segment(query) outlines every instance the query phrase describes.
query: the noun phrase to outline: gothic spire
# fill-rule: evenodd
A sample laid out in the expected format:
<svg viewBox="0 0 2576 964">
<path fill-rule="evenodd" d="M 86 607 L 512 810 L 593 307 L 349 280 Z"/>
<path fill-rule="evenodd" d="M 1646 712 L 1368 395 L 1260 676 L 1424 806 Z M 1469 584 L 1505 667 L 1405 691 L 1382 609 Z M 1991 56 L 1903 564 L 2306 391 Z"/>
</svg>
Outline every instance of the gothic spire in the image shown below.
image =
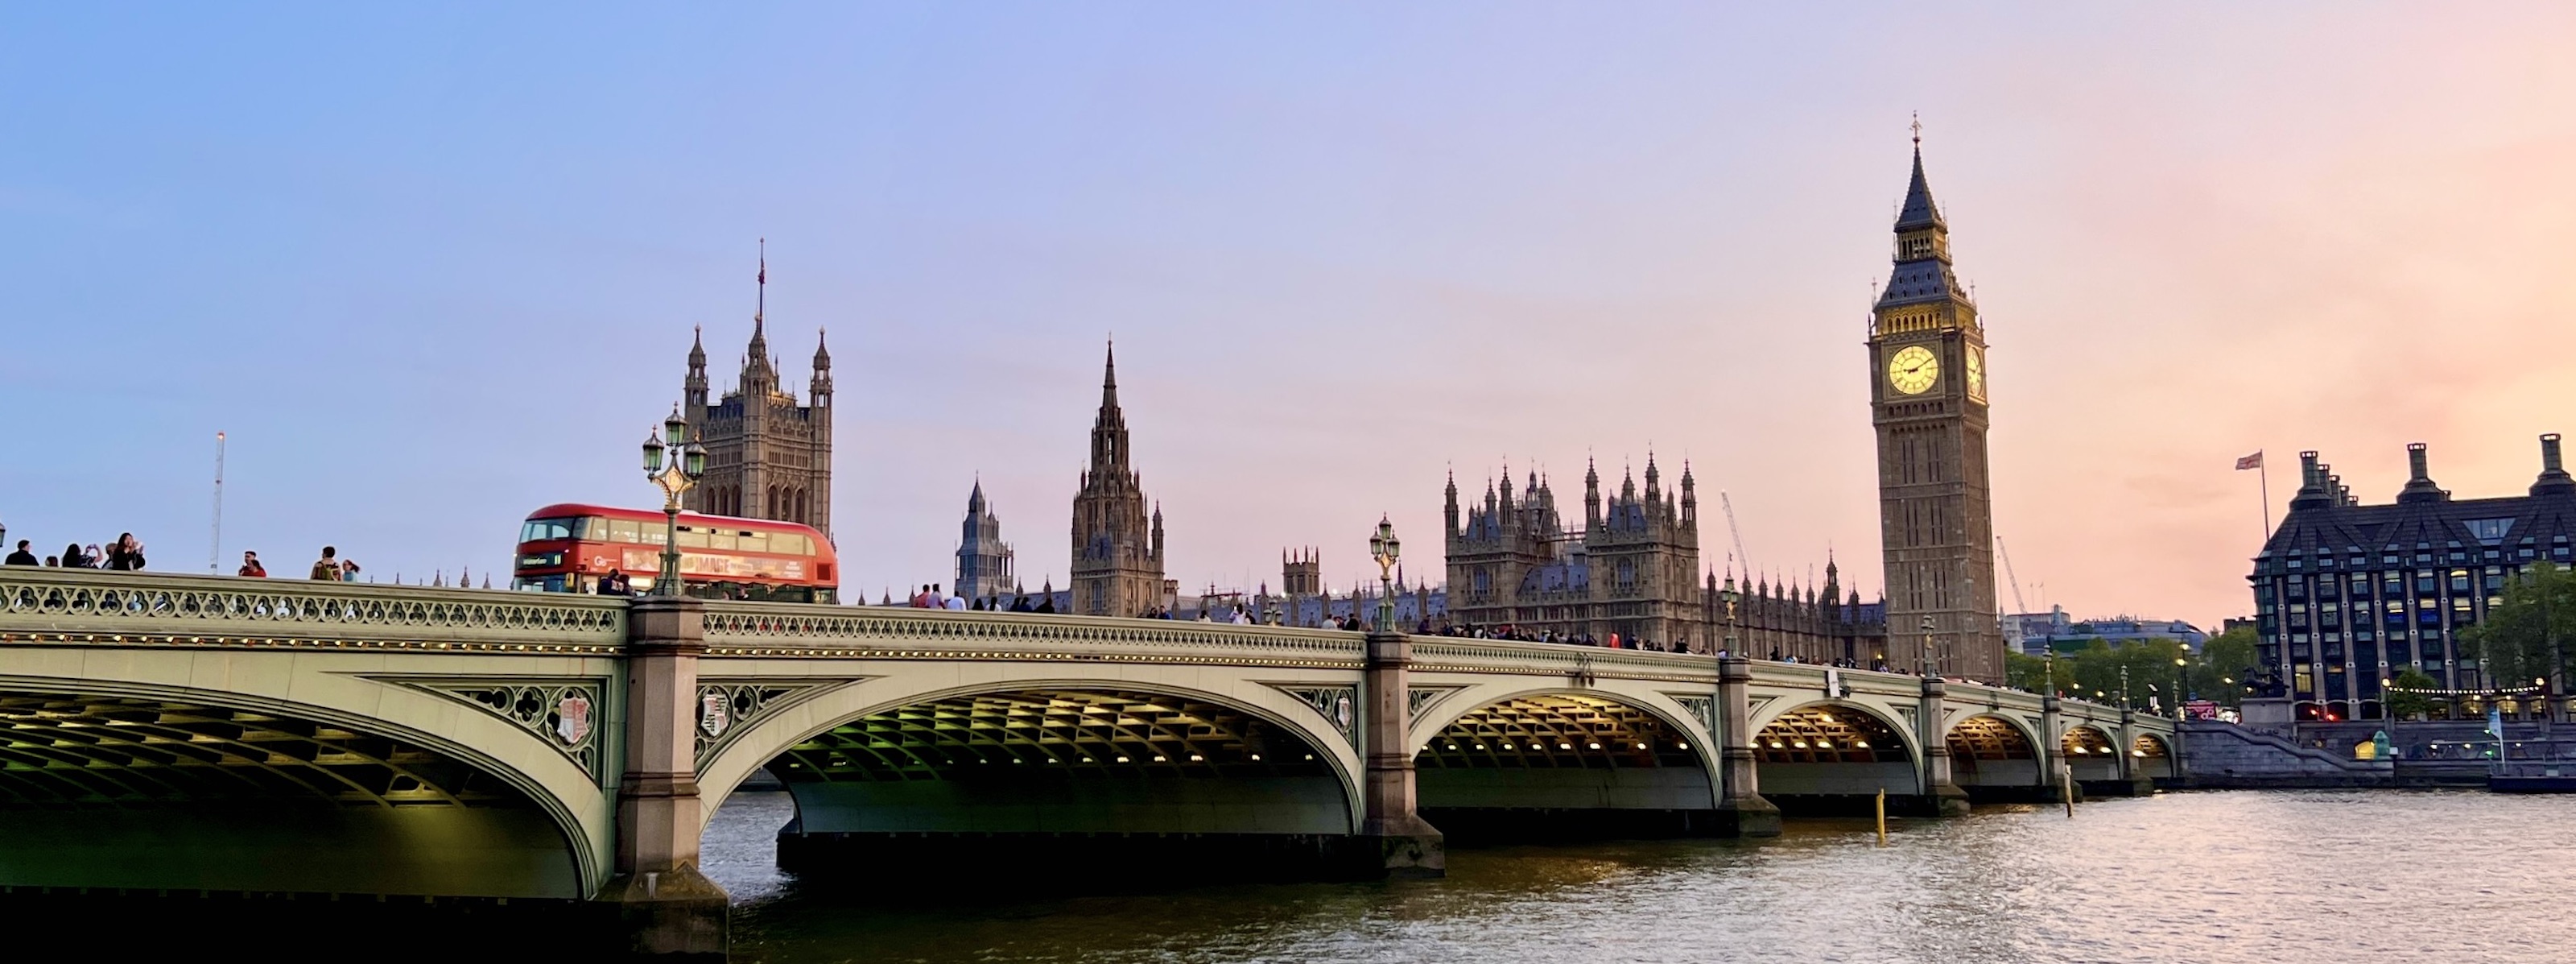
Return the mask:
<svg viewBox="0 0 2576 964">
<path fill-rule="evenodd" d="M 768 357 L 764 326 L 765 322 L 765 237 L 760 242 L 759 264 L 756 276 L 756 293 L 755 328 L 748 350 L 755 362 L 765 362 Z"/>
<path fill-rule="evenodd" d="M 1913 126 L 1913 161 L 1909 186 L 1895 226 L 1898 231 L 1937 227 L 1946 229 L 1946 223 L 1931 195 L 1924 171 L 1921 150 L 1920 124 L 1918 119 Z"/>
<path fill-rule="evenodd" d="M 1973 304 L 1953 271 L 1946 221 L 1930 192 L 1922 163 L 1919 120 L 1916 125 L 1909 187 L 1893 228 L 1896 239 L 1892 272 L 1876 303 L 1881 309 L 1922 304 L 1953 304 L 1964 309 Z M 1972 309 L 1953 319 L 1913 312 L 1898 318 L 1880 318 L 1881 323 L 1898 326 L 1963 324 L 1974 327 Z"/>
<path fill-rule="evenodd" d="M 1115 375 L 1114 341 L 1108 343 L 1104 368 L 1103 394 L 1097 425 L 1103 427 L 1115 424 L 1123 426 L 1123 415 L 1118 402 Z"/>
</svg>

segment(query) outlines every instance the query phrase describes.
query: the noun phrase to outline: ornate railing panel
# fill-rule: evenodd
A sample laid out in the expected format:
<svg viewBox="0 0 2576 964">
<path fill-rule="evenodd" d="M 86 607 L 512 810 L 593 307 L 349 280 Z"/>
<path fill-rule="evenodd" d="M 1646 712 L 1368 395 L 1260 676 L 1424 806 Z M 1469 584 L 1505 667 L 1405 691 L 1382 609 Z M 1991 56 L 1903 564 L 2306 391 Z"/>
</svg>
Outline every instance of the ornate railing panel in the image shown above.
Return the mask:
<svg viewBox="0 0 2576 964">
<path fill-rule="evenodd" d="M 196 576 L 27 567 L 0 567 L 0 642 L 23 644 L 142 644 L 591 653 L 614 653 L 625 642 L 625 599 L 295 580 Z"/>
<path fill-rule="evenodd" d="M 875 607 L 832 607 L 774 603 L 710 602 L 705 614 L 708 657 L 865 658 L 987 660 L 1084 660 L 1349 669 L 1358 669 L 1364 652 L 1364 638 L 1357 633 L 1283 627 L 1015 613 L 934 611 Z"/>
</svg>

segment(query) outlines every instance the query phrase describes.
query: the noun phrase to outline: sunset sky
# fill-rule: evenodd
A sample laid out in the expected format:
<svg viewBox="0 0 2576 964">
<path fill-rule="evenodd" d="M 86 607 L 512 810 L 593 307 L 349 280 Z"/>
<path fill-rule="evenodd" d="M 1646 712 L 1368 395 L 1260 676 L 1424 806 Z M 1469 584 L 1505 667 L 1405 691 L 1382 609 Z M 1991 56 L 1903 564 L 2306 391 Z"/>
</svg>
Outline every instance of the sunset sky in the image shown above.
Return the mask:
<svg viewBox="0 0 2576 964">
<path fill-rule="evenodd" d="M 2576 6 L 2417 4 L 1832 6 L 1091 4 L 0 6 L 0 406 L 14 415 L 0 472 L 0 523 L 44 552 L 137 532 L 159 570 L 204 571 L 215 432 L 231 433 L 222 545 L 296 574 L 329 542 L 382 578 L 505 570 L 519 518 L 556 500 L 658 505 L 634 450 L 678 396 L 692 325 L 704 325 L 719 389 L 731 385 L 753 310 L 756 238 L 768 238 L 771 340 L 800 390 L 818 326 L 830 328 L 838 393 L 835 528 L 852 593 L 950 579 L 960 514 L 979 473 L 1030 587 L 1067 573 L 1069 511 L 1111 335 L 1138 469 L 1169 520 L 1171 575 L 1188 590 L 1276 583 L 1282 547 L 1320 545 L 1330 585 L 1362 578 L 1367 531 L 1389 512 L 1417 573 L 1437 572 L 1443 470 L 1477 492 L 1501 465 L 1549 472 L 1571 504 L 1589 452 L 1609 477 L 1646 456 L 1699 473 L 1704 566 L 1726 565 L 1718 489 L 1731 493 L 1753 567 L 1805 579 L 1833 552 L 1866 596 L 1880 585 L 1864 335 L 1918 111 L 1928 172 L 1991 341 L 1996 520 L 2031 606 L 2214 622 L 2251 609 L 2243 577 L 2262 530 L 2255 473 L 2231 471 L 2238 455 L 2268 452 L 2274 517 L 2296 487 L 2296 451 L 2318 448 L 2366 502 L 2394 496 L 2411 440 L 2430 443 L 2434 478 L 2463 497 L 2520 494 L 2539 467 L 2535 434 L 2575 430 Z"/>
</svg>

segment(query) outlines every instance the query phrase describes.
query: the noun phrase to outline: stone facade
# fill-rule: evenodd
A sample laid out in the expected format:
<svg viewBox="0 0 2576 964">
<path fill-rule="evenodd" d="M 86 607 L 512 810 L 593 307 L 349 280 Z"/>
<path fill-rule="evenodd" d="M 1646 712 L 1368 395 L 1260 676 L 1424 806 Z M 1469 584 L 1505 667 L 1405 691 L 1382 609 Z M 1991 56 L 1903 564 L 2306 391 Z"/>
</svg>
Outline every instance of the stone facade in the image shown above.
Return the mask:
<svg viewBox="0 0 2576 964">
<path fill-rule="evenodd" d="M 1678 643 L 1695 650 L 1706 648 L 1699 577 L 1696 484 L 1686 466 L 1678 490 L 1664 490 L 1659 468 L 1649 456 L 1642 493 L 1631 475 L 1605 503 L 1596 469 L 1587 469 L 1582 530 L 1569 533 L 1554 501 L 1551 485 L 1533 472 L 1516 495 L 1507 468 L 1498 486 L 1489 485 L 1481 503 L 1461 507 L 1453 475 L 1446 486 L 1444 515 L 1449 617 L 1457 625 L 1607 640 L 1611 637 L 1663 647 Z"/>
<path fill-rule="evenodd" d="M 1090 460 L 1073 503 L 1071 535 L 1074 612 L 1087 615 L 1139 616 L 1168 603 L 1164 575 L 1164 531 L 1158 506 L 1152 511 L 1149 524 L 1147 499 L 1142 490 L 1140 475 L 1130 467 L 1129 435 L 1117 397 L 1113 350 L 1106 361 L 1102 398 L 1091 437 Z"/>
<path fill-rule="evenodd" d="M 1016 591 L 1014 556 L 1011 547 L 1000 540 L 1000 522 L 987 503 L 978 480 L 970 494 L 957 555 L 953 594 L 970 599 L 987 599 Z"/>
<path fill-rule="evenodd" d="M 699 485 L 683 495 L 683 507 L 693 512 L 803 523 L 830 535 L 832 386 L 829 355 L 819 330 L 807 405 L 781 385 L 778 366 L 765 339 L 765 263 L 761 272 L 762 294 L 736 388 L 712 403 L 702 334 L 692 340 L 681 412 L 697 441 L 707 449 L 707 471 Z"/>
<path fill-rule="evenodd" d="M 1856 590 L 1843 597 L 1837 564 L 1829 558 L 1822 588 L 1770 584 L 1768 580 L 1749 582 L 1740 589 L 1731 574 L 1721 586 L 1713 576 L 1703 595 L 1711 644 L 1734 654 L 1760 659 L 1794 658 L 1806 663 L 1831 663 L 1842 659 L 1865 669 L 1887 662 L 1884 603 L 1862 603 Z"/>
<path fill-rule="evenodd" d="M 2004 678 L 2004 642 L 1999 628 L 1987 451 L 1988 407 L 1983 336 L 1975 305 L 1953 272 L 1946 222 L 1929 193 L 1917 140 L 1910 185 L 1895 226 L 1894 272 L 1875 304 L 1867 346 L 1878 448 L 1883 560 L 1891 663 L 1906 670 L 1934 665 L 1942 675 L 1995 682 Z"/>
</svg>

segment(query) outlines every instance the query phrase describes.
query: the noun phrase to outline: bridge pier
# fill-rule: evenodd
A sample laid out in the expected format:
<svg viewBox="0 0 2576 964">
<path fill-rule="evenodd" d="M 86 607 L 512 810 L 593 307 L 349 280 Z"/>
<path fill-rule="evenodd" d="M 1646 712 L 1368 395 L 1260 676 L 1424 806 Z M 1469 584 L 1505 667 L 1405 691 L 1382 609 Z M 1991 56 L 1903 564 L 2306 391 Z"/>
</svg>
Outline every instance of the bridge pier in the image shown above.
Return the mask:
<svg viewBox="0 0 2576 964">
<path fill-rule="evenodd" d="M 1780 809 L 1760 794 L 1750 718 L 1748 687 L 1751 677 L 1750 661 L 1745 657 L 1730 656 L 1719 660 L 1719 731 L 1721 751 L 1718 810 L 1720 834 L 1736 836 L 1778 836 L 1782 830 Z"/>
<path fill-rule="evenodd" d="M 2035 748 L 2041 767 L 2041 787 L 2045 793 L 2045 802 L 2061 801 L 2069 792 L 2062 787 L 2073 778 L 2067 763 L 2064 744 L 2061 698 L 2051 694 L 2042 696 L 2042 720 L 2040 745 Z M 2079 782 L 2071 795 L 2078 801 L 2084 796 Z"/>
<path fill-rule="evenodd" d="M 729 895 L 699 871 L 699 843 L 704 820 L 695 770 L 697 662 L 704 649 L 704 602 L 687 597 L 646 597 L 635 600 L 629 609 L 623 769 L 618 795 L 618 834 L 615 873 L 594 899 L 614 909 L 618 940 L 627 955 L 662 960 L 723 960 L 727 952 Z"/>
<path fill-rule="evenodd" d="M 1923 798 L 1931 816 L 1942 817 L 1966 816 L 1971 809 L 1967 793 L 1954 783 L 1947 741 L 1948 737 L 1945 706 L 1946 681 L 1938 675 L 1927 675 L 1922 678 L 1918 717 L 1918 732 L 1923 755 Z"/>
<path fill-rule="evenodd" d="M 1388 877 L 1433 878 L 1445 876 L 1445 839 L 1417 811 L 1415 748 L 1410 745 L 1409 669 L 1411 652 L 1409 635 L 1381 632 L 1366 636 L 1362 686 L 1365 703 L 1362 739 L 1364 760 L 1362 837 L 1374 840 L 1380 864 Z"/>
</svg>

